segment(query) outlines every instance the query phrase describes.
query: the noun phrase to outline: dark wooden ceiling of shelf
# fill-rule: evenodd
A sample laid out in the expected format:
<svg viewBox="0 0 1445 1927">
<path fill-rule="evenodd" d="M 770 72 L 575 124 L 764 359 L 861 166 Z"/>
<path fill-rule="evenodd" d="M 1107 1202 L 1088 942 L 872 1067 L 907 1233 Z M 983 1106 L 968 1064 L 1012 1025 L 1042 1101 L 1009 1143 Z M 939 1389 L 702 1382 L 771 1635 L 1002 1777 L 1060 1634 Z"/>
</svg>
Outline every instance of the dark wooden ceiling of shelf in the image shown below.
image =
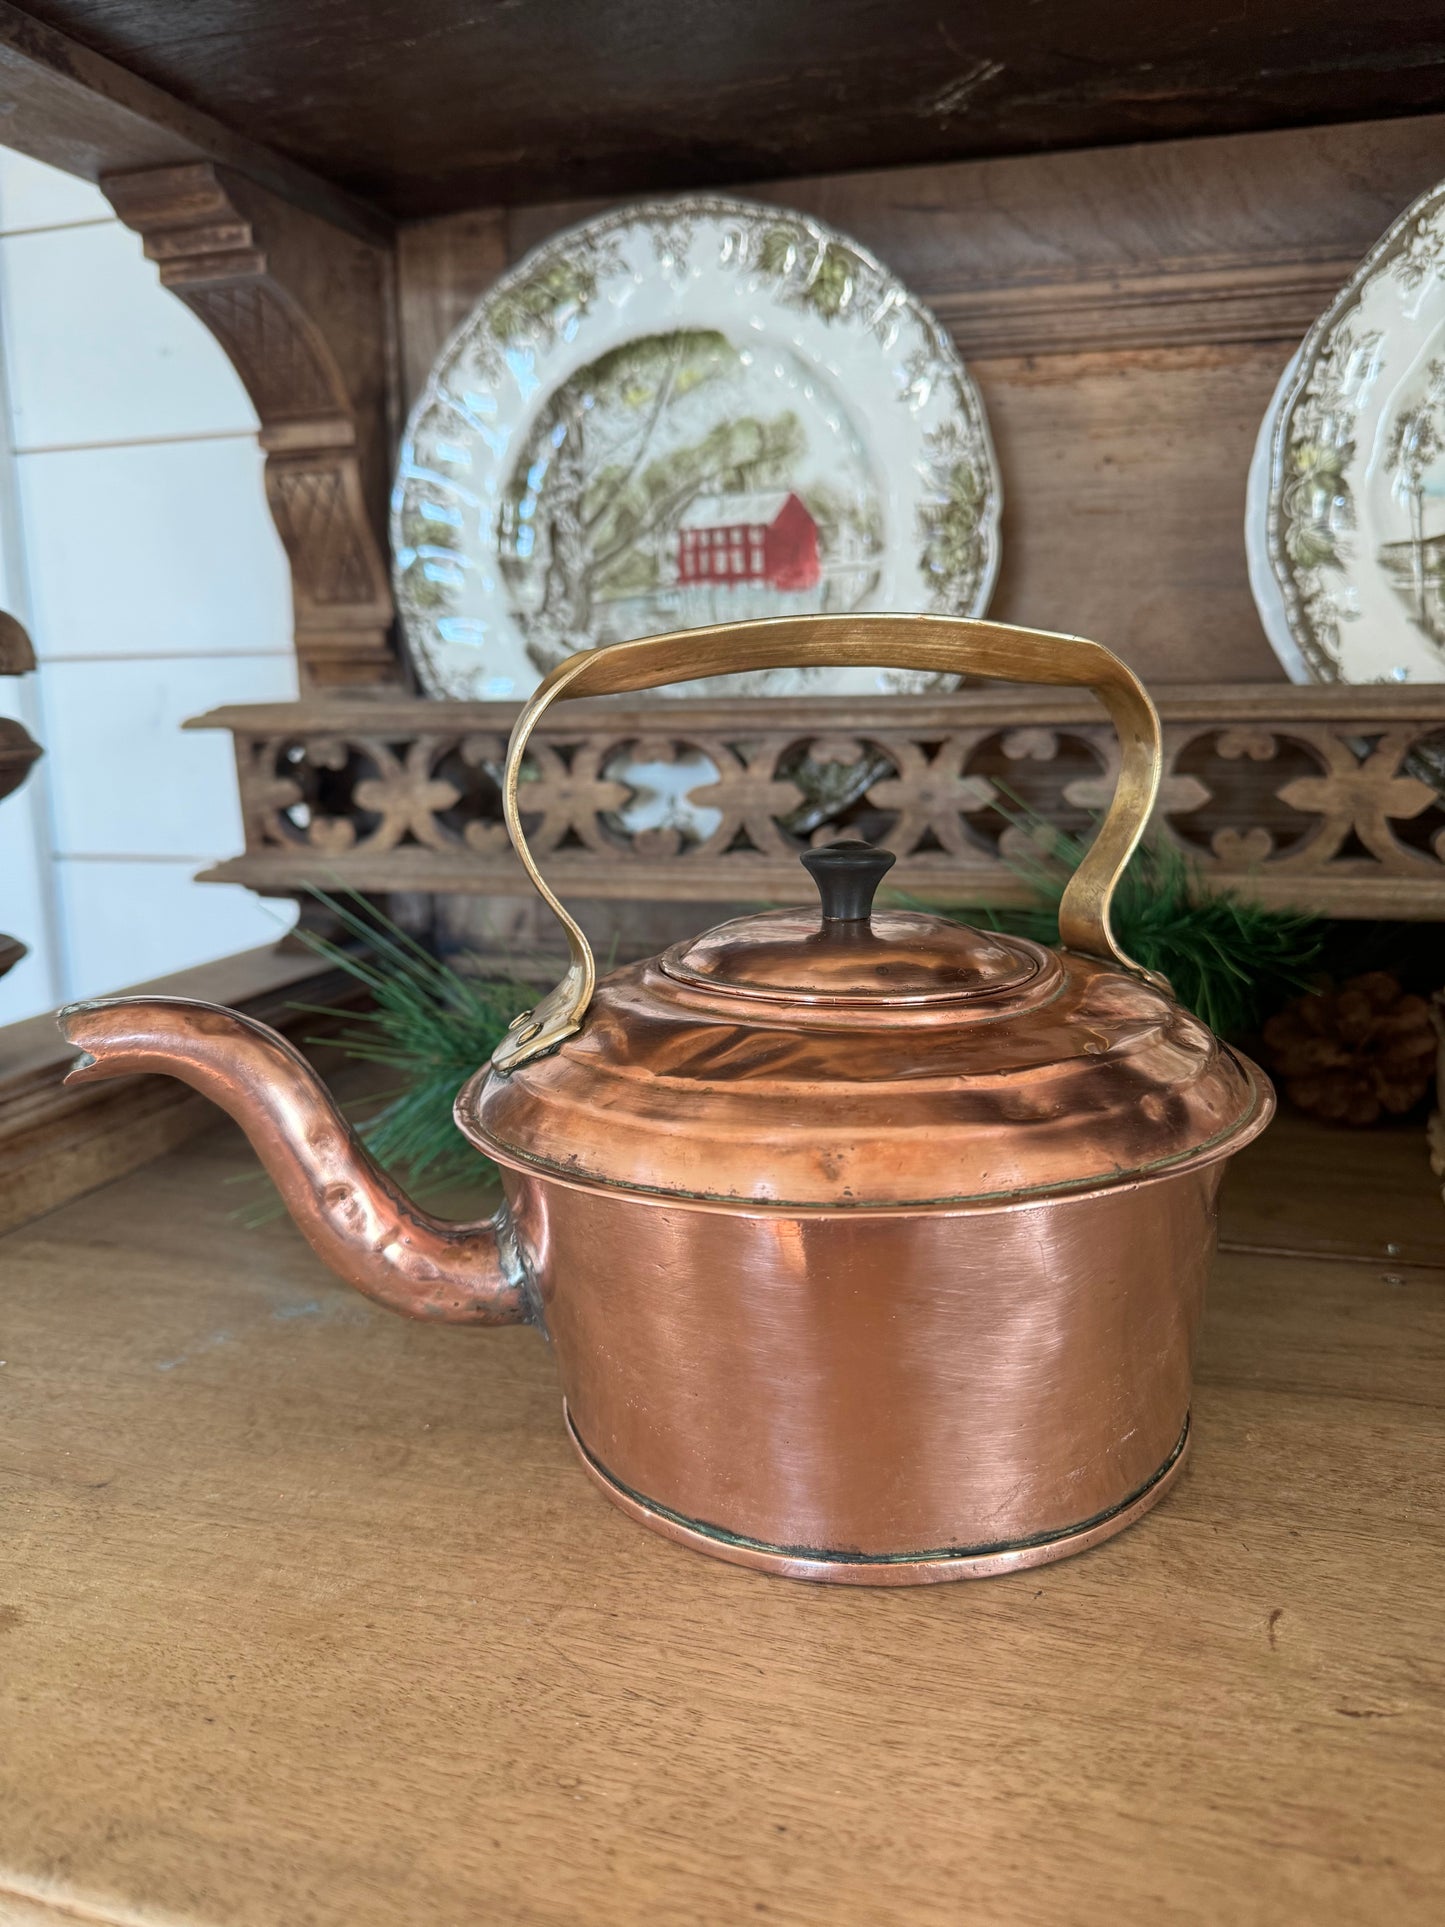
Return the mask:
<svg viewBox="0 0 1445 1927">
<path fill-rule="evenodd" d="M 402 219 L 480 204 L 615 193 L 1416 112 L 1445 106 L 1445 16 L 1415 0 L 1202 0 L 1189 7 L 1143 6 L 1136 0 L 748 0 L 28 0 L 22 9 L 239 132 Z"/>
</svg>

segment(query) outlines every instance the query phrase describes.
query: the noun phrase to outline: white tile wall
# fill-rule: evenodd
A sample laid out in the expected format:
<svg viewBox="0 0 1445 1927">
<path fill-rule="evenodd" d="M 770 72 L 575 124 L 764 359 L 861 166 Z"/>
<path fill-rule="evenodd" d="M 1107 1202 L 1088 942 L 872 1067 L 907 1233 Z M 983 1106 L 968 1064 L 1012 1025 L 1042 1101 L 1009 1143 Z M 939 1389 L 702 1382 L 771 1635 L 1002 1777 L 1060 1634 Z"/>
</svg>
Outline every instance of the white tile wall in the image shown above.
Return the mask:
<svg viewBox="0 0 1445 1927">
<path fill-rule="evenodd" d="M 297 693 L 291 657 L 257 656 L 51 662 L 44 666 L 46 744 L 56 772 L 85 770 L 84 783 L 60 781 L 55 790 L 53 846 L 63 856 L 172 856 L 200 861 L 220 852 L 235 854 L 243 843 L 230 736 L 217 731 L 183 731 L 183 723 L 216 703 L 218 688 L 227 702 L 283 700 Z"/>
<path fill-rule="evenodd" d="M 0 874 L 4 880 L 0 895 L 3 906 L 3 932 L 27 945 L 29 953 L 0 980 L 0 1026 L 23 1020 L 51 1007 L 58 1000 L 53 987 L 58 978 L 57 962 L 50 950 L 44 915 L 49 878 L 41 875 L 39 858 L 25 810 L 12 802 L 0 817 Z"/>
<path fill-rule="evenodd" d="M 196 885 L 193 863 L 158 860 L 104 861 L 61 859 L 56 865 L 61 915 L 67 935 L 69 979 L 65 995 L 76 998 L 100 995 L 239 951 L 280 940 L 291 919 L 240 886 Z"/>
<path fill-rule="evenodd" d="M 21 455 L 16 462 L 20 509 L 27 536 L 30 604 L 38 647 L 47 659 L 290 652 L 291 604 L 287 560 L 263 501 L 262 455 L 253 438 L 167 443 Z"/>
<path fill-rule="evenodd" d="M 5 234 L 93 222 L 114 220 L 111 210 L 100 190 L 90 183 L 40 163 L 12 149 L 0 148 L 0 232 Z"/>
<path fill-rule="evenodd" d="M 265 501 L 251 405 L 218 343 L 159 282 L 136 237 L 114 220 L 99 190 L 0 148 L 0 421 L 0 600 L 29 626 L 41 663 L 36 676 L 0 684 L 0 711 L 19 713 L 48 752 L 38 775 L 0 809 L 0 926 L 31 945 L 33 954 L 0 982 L 0 1024 L 275 939 L 289 920 L 287 906 L 264 904 L 243 889 L 195 884 L 194 870 L 241 847 L 229 739 L 179 730 L 183 719 L 222 703 L 283 698 L 295 694 L 288 571 Z"/>
<path fill-rule="evenodd" d="M 17 450 L 255 432 L 256 418 L 241 383 L 216 341 L 182 303 L 159 287 L 154 265 L 144 259 L 140 236 L 116 223 L 35 231 L 0 237 L 0 290 L 9 370 L 13 447 Z"/>
</svg>

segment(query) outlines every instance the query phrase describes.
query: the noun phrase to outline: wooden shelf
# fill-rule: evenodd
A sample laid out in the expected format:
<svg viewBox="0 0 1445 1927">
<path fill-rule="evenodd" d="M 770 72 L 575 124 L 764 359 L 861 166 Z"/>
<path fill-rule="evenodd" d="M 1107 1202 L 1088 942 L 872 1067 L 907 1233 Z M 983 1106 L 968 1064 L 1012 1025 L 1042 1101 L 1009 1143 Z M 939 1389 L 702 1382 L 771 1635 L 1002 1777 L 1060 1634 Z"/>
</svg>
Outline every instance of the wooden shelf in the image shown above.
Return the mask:
<svg viewBox="0 0 1445 1927">
<path fill-rule="evenodd" d="M 851 830 L 891 847 L 899 859 L 889 884 L 920 898 L 958 903 L 1027 901 L 1007 820 L 1021 799 L 1059 827 L 1084 832 L 1107 802 L 1118 758 L 1113 733 L 1090 697 L 1072 692 L 981 687 L 926 697 L 635 700 L 568 704 L 546 715 L 535 736 L 525 797 L 533 850 L 556 889 L 584 899 L 734 903 L 791 900 L 798 894 L 797 854 L 810 838 Z M 1343 917 L 1438 918 L 1445 914 L 1445 686 L 1298 687 L 1282 683 L 1156 687 L 1166 758 L 1155 832 L 1187 853 L 1207 878 L 1267 904 Z M 504 833 L 498 778 L 516 705 L 444 703 L 382 693 L 222 708 L 187 725 L 228 730 L 234 737 L 247 848 L 204 876 L 283 895 L 323 883 L 365 890 L 509 897 L 531 891 Z M 713 766 L 690 794 L 717 822 L 691 841 L 673 831 L 630 833 L 618 819 L 633 792 L 618 774 L 627 761 L 669 759 L 686 752 Z"/>
<path fill-rule="evenodd" d="M 960 1920 L 1079 1927 L 1384 1920 L 1433 1927 L 1445 1865 L 1438 1828 L 1445 1746 L 1437 1651 L 1445 1561 L 1445 1215 L 1417 1132 L 1333 1133 L 1285 1119 L 1231 1174 L 1199 1372 L 1196 1457 L 1177 1493 L 1110 1546 L 1037 1574 L 903 1593 L 810 1589 L 713 1563 L 640 1531 L 600 1500 L 569 1456 L 547 1347 L 532 1332 L 464 1333 L 403 1324 L 330 1280 L 286 1224 L 240 1230 L 228 1178 L 252 1164 L 228 1126 L 0 1241 L 5 1297 L 6 1664 L 0 1671 L 0 1919 L 392 1927 L 399 1921 L 504 1921 L 513 1927 L 768 1919 L 794 1927 L 956 1927 Z"/>
<path fill-rule="evenodd" d="M 209 4 L 118 5 L 116 0 L 30 0 L 0 8 L 0 32 L 17 142 L 71 167 L 139 166 L 198 153 L 269 176 L 295 196 L 329 201 L 354 220 L 413 219 L 505 196 L 535 202 L 581 192 L 618 194 L 762 177 L 1090 146 L 1431 110 L 1440 100 L 1441 53 L 1428 13 L 1394 7 L 1372 18 L 1366 57 L 1357 13 L 1287 1 L 1268 12 L 1205 4 L 1185 23 L 1102 6 L 1080 14 L 1058 0 L 1021 10 L 1000 0 L 974 0 L 964 36 L 923 0 L 836 0 L 826 10 L 791 0 L 737 14 L 691 0 L 612 0 L 605 34 L 580 31 L 589 16 L 572 6 L 485 8 L 434 0 L 422 34 L 405 11 L 370 0 L 209 0 Z"/>
</svg>

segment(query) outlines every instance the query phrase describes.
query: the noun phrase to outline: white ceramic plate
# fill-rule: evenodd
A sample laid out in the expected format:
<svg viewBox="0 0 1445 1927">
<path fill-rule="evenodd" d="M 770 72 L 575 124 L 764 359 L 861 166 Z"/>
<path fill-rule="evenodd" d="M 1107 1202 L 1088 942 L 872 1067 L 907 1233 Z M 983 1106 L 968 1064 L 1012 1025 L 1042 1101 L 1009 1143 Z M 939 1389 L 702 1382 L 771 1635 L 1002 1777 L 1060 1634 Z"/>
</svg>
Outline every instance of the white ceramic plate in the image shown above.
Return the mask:
<svg viewBox="0 0 1445 1927">
<path fill-rule="evenodd" d="M 1445 188 L 1444 183 L 1416 202 L 1385 234 L 1307 337 L 1286 371 L 1261 431 L 1251 473 L 1245 532 L 1251 577 L 1263 625 L 1294 681 L 1433 682 L 1445 680 Z"/>
<path fill-rule="evenodd" d="M 620 209 L 547 242 L 491 290 L 441 355 L 405 432 L 392 506 L 394 578 L 407 640 L 423 686 L 435 697 L 499 700 L 526 696 L 550 667 L 581 647 L 722 621 L 791 613 L 866 610 L 983 614 L 997 569 L 1001 489 L 981 403 L 949 339 L 930 314 L 865 251 L 815 220 L 785 211 L 717 197 L 696 197 Z M 921 691 L 947 679 L 896 672 L 809 670 L 713 680 L 708 689 L 747 693 Z"/>
<path fill-rule="evenodd" d="M 1280 378 L 1258 432 L 1247 483 L 1245 527 L 1245 546 L 1250 583 L 1264 632 L 1293 683 L 1307 683 L 1315 680 L 1291 632 L 1280 584 L 1271 561 L 1269 532 L 1270 471 L 1274 434 L 1279 412 L 1293 385 L 1300 360 L 1297 349 Z"/>
</svg>

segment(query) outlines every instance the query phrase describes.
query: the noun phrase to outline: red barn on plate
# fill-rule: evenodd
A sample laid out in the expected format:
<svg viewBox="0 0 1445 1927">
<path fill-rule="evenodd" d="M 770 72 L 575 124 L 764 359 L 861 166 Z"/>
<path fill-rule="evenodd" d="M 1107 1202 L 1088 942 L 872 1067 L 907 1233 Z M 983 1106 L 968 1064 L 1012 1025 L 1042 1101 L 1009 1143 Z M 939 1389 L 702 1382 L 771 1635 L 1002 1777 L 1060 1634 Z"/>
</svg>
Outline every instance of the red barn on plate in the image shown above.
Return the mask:
<svg viewBox="0 0 1445 1927">
<path fill-rule="evenodd" d="M 821 573 L 817 524 L 802 500 L 792 491 L 775 490 L 697 497 L 678 524 L 678 584 L 764 584 L 781 591 L 807 590 L 817 586 Z"/>
</svg>

